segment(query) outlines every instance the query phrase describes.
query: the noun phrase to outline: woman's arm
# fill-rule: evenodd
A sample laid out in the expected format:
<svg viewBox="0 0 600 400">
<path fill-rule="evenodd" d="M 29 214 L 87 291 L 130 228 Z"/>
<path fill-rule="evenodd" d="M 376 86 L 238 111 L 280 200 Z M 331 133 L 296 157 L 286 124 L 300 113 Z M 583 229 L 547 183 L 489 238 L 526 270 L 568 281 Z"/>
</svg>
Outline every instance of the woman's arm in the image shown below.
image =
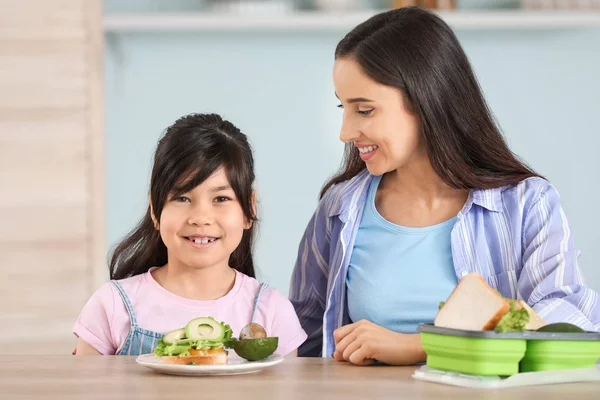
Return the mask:
<svg viewBox="0 0 600 400">
<path fill-rule="evenodd" d="M 330 236 L 331 231 L 330 220 L 325 210 L 327 193 L 309 222 L 301 241 L 292 277 L 289 298 L 294 306 L 302 327 L 309 337 L 298 350 L 298 357 L 318 357 L 322 355 L 323 326 L 323 318 L 326 302 L 327 283 L 329 268 L 328 262 L 329 258 Z"/>
<path fill-rule="evenodd" d="M 575 248 L 570 226 L 561 205 L 558 193 L 549 183 L 542 191 L 538 198 L 525 210 L 523 232 L 523 266 L 518 283 L 519 292 L 525 301 L 547 322 L 566 322 L 580 326 L 582 329 L 600 331 L 600 306 L 598 294 L 586 286 L 577 263 L 579 253 Z"/>
</svg>

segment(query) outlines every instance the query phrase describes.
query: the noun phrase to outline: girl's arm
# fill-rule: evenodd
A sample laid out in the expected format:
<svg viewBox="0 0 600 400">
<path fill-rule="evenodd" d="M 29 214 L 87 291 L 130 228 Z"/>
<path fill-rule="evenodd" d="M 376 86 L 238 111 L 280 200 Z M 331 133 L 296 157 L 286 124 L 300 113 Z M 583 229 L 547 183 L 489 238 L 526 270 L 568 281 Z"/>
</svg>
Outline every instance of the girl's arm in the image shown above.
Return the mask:
<svg viewBox="0 0 600 400">
<path fill-rule="evenodd" d="M 76 352 L 75 355 L 83 355 L 81 356 L 88 355 L 101 355 L 101 353 L 99 352 L 89 344 L 83 340 L 79 338 L 77 344 Z"/>
<path fill-rule="evenodd" d="M 286 356 L 286 358 L 297 358 L 298 356 L 298 350 L 296 350 Z"/>
<path fill-rule="evenodd" d="M 117 344 L 113 343 L 113 335 L 111 330 L 111 326 L 115 320 L 116 299 L 119 295 L 113 285 L 109 281 L 103 285 L 92 295 L 83 308 L 77 320 L 74 325 L 73 332 L 78 339 L 76 354 L 115 354 L 117 348 Z"/>
<path fill-rule="evenodd" d="M 327 193 L 309 222 L 301 241 L 294 270 L 292 275 L 289 299 L 294 306 L 302 327 L 309 337 L 298 351 L 298 356 L 313 357 L 322 356 L 323 320 L 329 268 L 328 264 L 330 243 L 331 221 L 326 212 L 328 197 Z"/>
<path fill-rule="evenodd" d="M 598 294 L 586 286 L 577 263 L 579 253 L 575 248 L 570 226 L 561 205 L 558 192 L 548 183 L 541 191 L 540 195 L 525 209 L 523 232 L 523 266 L 518 283 L 519 292 L 524 300 L 548 323 L 557 322 L 565 322 L 577 325 L 583 329 L 593 331 L 600 331 L 600 302 Z"/>
</svg>

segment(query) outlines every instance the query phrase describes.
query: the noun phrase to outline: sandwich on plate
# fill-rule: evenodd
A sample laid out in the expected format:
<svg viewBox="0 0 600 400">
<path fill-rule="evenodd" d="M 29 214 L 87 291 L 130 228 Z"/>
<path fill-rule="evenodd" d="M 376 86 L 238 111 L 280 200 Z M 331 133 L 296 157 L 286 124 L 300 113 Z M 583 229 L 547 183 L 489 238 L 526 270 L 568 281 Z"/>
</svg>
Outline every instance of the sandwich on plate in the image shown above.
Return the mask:
<svg viewBox="0 0 600 400">
<path fill-rule="evenodd" d="M 227 364 L 228 356 L 227 348 L 231 348 L 232 336 L 232 330 L 230 326 L 222 322 L 218 322 L 211 317 L 202 317 L 194 319 L 187 324 L 185 328 L 178 329 L 167 333 L 159 340 L 154 352 L 155 356 L 159 356 L 162 362 L 172 364 L 197 365 L 216 365 Z"/>
</svg>

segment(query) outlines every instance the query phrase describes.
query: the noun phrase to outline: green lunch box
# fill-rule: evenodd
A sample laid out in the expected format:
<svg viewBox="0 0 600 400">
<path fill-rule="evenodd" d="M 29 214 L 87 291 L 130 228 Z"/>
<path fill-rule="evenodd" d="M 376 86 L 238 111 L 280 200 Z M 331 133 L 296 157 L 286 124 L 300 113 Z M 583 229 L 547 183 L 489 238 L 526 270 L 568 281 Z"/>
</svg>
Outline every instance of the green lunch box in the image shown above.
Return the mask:
<svg viewBox="0 0 600 400">
<path fill-rule="evenodd" d="M 596 363 L 600 358 L 600 333 L 589 332 L 583 333 L 557 333 L 528 331 L 522 332 L 499 333 L 494 331 L 471 331 L 436 327 L 430 324 L 421 324 L 418 329 L 421 333 L 421 343 L 427 355 L 427 366 L 435 369 L 451 371 L 474 375 L 484 375 L 508 376 L 523 372 L 529 372 L 583 368 L 594 368 Z"/>
</svg>

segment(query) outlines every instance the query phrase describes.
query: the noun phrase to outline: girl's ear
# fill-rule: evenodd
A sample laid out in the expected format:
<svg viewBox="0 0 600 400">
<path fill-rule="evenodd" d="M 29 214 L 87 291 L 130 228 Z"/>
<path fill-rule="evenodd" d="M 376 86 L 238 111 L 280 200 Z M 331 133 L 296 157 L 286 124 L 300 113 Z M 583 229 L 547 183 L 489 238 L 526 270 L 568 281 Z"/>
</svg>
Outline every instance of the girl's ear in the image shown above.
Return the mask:
<svg viewBox="0 0 600 400">
<path fill-rule="evenodd" d="M 151 217 L 155 229 L 158 230 L 159 230 L 159 224 L 154 212 L 152 204 L 152 199 L 150 196 L 149 202 Z"/>
<path fill-rule="evenodd" d="M 256 195 L 256 191 L 252 191 L 251 204 L 251 211 L 254 218 L 256 218 L 256 206 L 257 200 Z M 246 220 L 245 226 L 244 227 L 245 229 L 249 229 L 251 228 L 253 224 L 253 220 Z"/>
</svg>

